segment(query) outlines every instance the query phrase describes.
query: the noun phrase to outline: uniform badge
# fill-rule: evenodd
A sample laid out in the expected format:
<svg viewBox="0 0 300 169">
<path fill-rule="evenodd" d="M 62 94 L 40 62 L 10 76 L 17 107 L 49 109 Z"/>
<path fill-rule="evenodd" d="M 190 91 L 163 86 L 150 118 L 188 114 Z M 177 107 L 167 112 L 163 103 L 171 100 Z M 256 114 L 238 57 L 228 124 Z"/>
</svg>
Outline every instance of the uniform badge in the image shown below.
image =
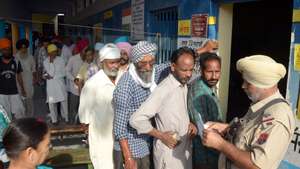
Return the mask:
<svg viewBox="0 0 300 169">
<path fill-rule="evenodd" d="M 264 133 L 260 134 L 260 135 L 257 141 L 255 142 L 260 145 L 264 144 L 267 140 L 269 135 L 268 133 Z"/>
<path fill-rule="evenodd" d="M 269 114 L 267 114 L 263 115 L 263 117 L 262 122 L 267 125 L 272 125 L 273 123 L 271 122 L 275 119 Z"/>
</svg>

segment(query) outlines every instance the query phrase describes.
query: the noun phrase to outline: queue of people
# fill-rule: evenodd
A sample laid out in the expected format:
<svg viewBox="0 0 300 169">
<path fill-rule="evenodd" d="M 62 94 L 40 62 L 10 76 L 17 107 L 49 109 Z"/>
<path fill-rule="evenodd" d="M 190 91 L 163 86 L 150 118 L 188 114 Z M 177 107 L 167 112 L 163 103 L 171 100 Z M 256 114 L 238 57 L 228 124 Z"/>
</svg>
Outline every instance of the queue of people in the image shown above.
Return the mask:
<svg viewBox="0 0 300 169">
<path fill-rule="evenodd" d="M 141 41 L 133 46 L 127 42 L 110 43 L 106 44 L 96 43 L 94 50 L 86 39 L 81 39 L 73 47 L 67 39 L 61 53 L 57 45 L 50 43 L 41 48 L 39 58 L 43 58 L 42 54 L 45 48 L 47 55 L 43 60 L 41 77 L 46 81 L 47 102 L 50 110 L 51 123 L 56 126 L 58 122 L 57 104 L 60 104 L 62 118 L 68 123 L 76 124 L 77 119 L 88 132 L 89 151 L 91 160 L 95 169 L 217 169 L 253 168 L 270 169 L 277 168 L 284 155 L 291 140 L 295 126 L 294 115 L 288 103 L 281 95 L 277 85 L 286 73 L 285 67 L 268 56 L 262 55 L 255 55 L 242 58 L 238 61 L 236 66 L 244 81 L 242 88 L 252 102 L 246 115 L 240 119 L 236 118 L 230 123 L 225 123 L 225 112 L 221 112 L 217 90 L 221 74 L 222 58 L 212 51 L 219 47 L 216 41 L 209 41 L 204 45 L 196 50 L 185 47 L 181 47 L 173 52 L 169 62 L 156 64 L 156 60 L 158 48 L 156 44 L 146 41 Z M 26 100 L 32 98 L 32 89 L 26 85 L 38 80 L 40 65 L 36 68 L 31 56 L 27 52 L 28 44 L 26 40 L 19 42 L 18 47 L 19 51 L 16 58 L 12 57 L 10 40 L 0 40 L 0 49 L 2 54 L 0 66 L 0 97 L 0 103 L 5 111 L 4 119 L 17 119 L 5 130 L 2 142 L 9 160 L 11 169 L 19 168 L 21 160 L 25 162 L 29 169 L 41 164 L 49 150 L 49 130 L 44 122 L 31 118 L 26 118 L 25 112 L 32 115 L 32 102 L 26 101 L 26 110 L 22 107 L 21 96 L 27 96 Z M 24 143 L 11 141 L 14 139 L 24 139 Z M 41 129 L 32 129 L 33 124 Z M 32 141 L 36 144 L 27 144 Z"/>
</svg>

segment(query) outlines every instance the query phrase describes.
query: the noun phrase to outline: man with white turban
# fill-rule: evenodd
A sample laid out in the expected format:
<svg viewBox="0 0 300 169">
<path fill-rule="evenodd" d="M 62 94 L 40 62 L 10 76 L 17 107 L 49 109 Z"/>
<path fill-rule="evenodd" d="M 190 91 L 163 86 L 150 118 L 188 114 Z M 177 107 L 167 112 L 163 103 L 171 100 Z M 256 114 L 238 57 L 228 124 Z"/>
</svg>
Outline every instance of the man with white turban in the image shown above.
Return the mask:
<svg viewBox="0 0 300 169">
<path fill-rule="evenodd" d="M 102 69 L 89 79 L 85 84 L 81 92 L 79 110 L 79 116 L 80 122 L 87 126 L 88 126 L 89 144 L 89 149 L 90 155 L 93 165 L 95 169 L 113 169 L 113 117 L 114 113 L 112 103 L 113 92 L 119 79 L 118 75 L 118 71 L 120 64 L 120 51 L 115 45 L 110 43 L 104 46 L 99 52 L 100 60 L 102 67 Z"/>
<path fill-rule="evenodd" d="M 285 67 L 281 64 L 276 62 L 270 57 L 262 55 L 256 55 L 240 59 L 237 63 L 237 70 L 242 74 L 244 81 L 242 87 L 248 96 L 252 103 L 246 115 L 240 119 L 236 118 L 229 124 L 213 122 L 209 122 L 206 124 L 208 128 L 204 130 L 202 143 L 207 146 L 214 148 L 220 151 L 221 155 L 219 159 L 219 169 L 234 169 L 238 168 L 242 169 L 246 168 L 261 169 L 274 169 L 278 167 L 291 141 L 295 127 L 295 121 L 293 113 L 289 105 L 279 92 L 277 85 L 278 81 L 284 77 L 286 73 Z M 226 139 L 222 139 L 222 135 L 226 135 Z"/>
</svg>

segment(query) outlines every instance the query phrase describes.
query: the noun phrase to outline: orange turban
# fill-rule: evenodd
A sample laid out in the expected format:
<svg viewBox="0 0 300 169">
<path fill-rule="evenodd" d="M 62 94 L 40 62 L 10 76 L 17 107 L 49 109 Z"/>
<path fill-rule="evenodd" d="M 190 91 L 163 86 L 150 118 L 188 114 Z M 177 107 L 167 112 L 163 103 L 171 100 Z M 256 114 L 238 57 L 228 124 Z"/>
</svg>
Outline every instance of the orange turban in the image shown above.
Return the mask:
<svg viewBox="0 0 300 169">
<path fill-rule="evenodd" d="M 0 40 L 0 49 L 8 48 L 11 47 L 11 41 L 9 39 L 3 38 L 1 39 Z"/>
</svg>

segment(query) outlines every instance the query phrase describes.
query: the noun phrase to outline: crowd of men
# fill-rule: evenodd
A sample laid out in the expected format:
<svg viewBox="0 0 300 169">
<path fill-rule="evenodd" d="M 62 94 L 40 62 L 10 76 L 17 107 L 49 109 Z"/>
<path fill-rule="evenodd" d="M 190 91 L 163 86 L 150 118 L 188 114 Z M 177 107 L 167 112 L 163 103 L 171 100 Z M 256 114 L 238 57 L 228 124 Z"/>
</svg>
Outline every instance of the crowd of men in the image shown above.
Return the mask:
<svg viewBox="0 0 300 169">
<path fill-rule="evenodd" d="M 241 58 L 237 63 L 237 69 L 242 75 L 244 82 L 242 86 L 252 103 L 246 115 L 240 119 L 236 118 L 227 125 L 224 118 L 225 112 L 221 112 L 217 91 L 217 85 L 221 75 L 221 58 L 214 51 L 219 47 L 216 41 L 208 41 L 201 47 L 195 50 L 186 47 L 182 47 L 174 51 L 169 62 L 156 64 L 157 44 L 142 40 L 133 46 L 127 42 L 110 43 L 106 44 L 96 43 L 92 48 L 87 39 L 80 39 L 73 45 L 70 38 L 66 38 L 62 47 L 46 40 L 42 41 L 35 58 L 28 53 L 28 40 L 20 40 L 17 44 L 18 53 L 13 58 L 10 39 L 0 39 L 1 60 L 0 65 L 0 103 L 10 119 L 33 115 L 32 106 L 33 84 L 46 82 L 47 101 L 50 113 L 51 123 L 56 126 L 58 122 L 58 103 L 62 117 L 66 123 L 76 124 L 78 120 L 88 131 L 88 136 L 90 157 L 95 169 L 164 169 L 228 169 L 233 168 L 248 169 L 253 168 L 272 169 L 277 168 L 287 149 L 292 137 L 295 126 L 294 115 L 288 103 L 282 96 L 277 88 L 277 84 L 286 74 L 285 67 L 268 56 L 262 55 L 257 55 Z"/>
</svg>

